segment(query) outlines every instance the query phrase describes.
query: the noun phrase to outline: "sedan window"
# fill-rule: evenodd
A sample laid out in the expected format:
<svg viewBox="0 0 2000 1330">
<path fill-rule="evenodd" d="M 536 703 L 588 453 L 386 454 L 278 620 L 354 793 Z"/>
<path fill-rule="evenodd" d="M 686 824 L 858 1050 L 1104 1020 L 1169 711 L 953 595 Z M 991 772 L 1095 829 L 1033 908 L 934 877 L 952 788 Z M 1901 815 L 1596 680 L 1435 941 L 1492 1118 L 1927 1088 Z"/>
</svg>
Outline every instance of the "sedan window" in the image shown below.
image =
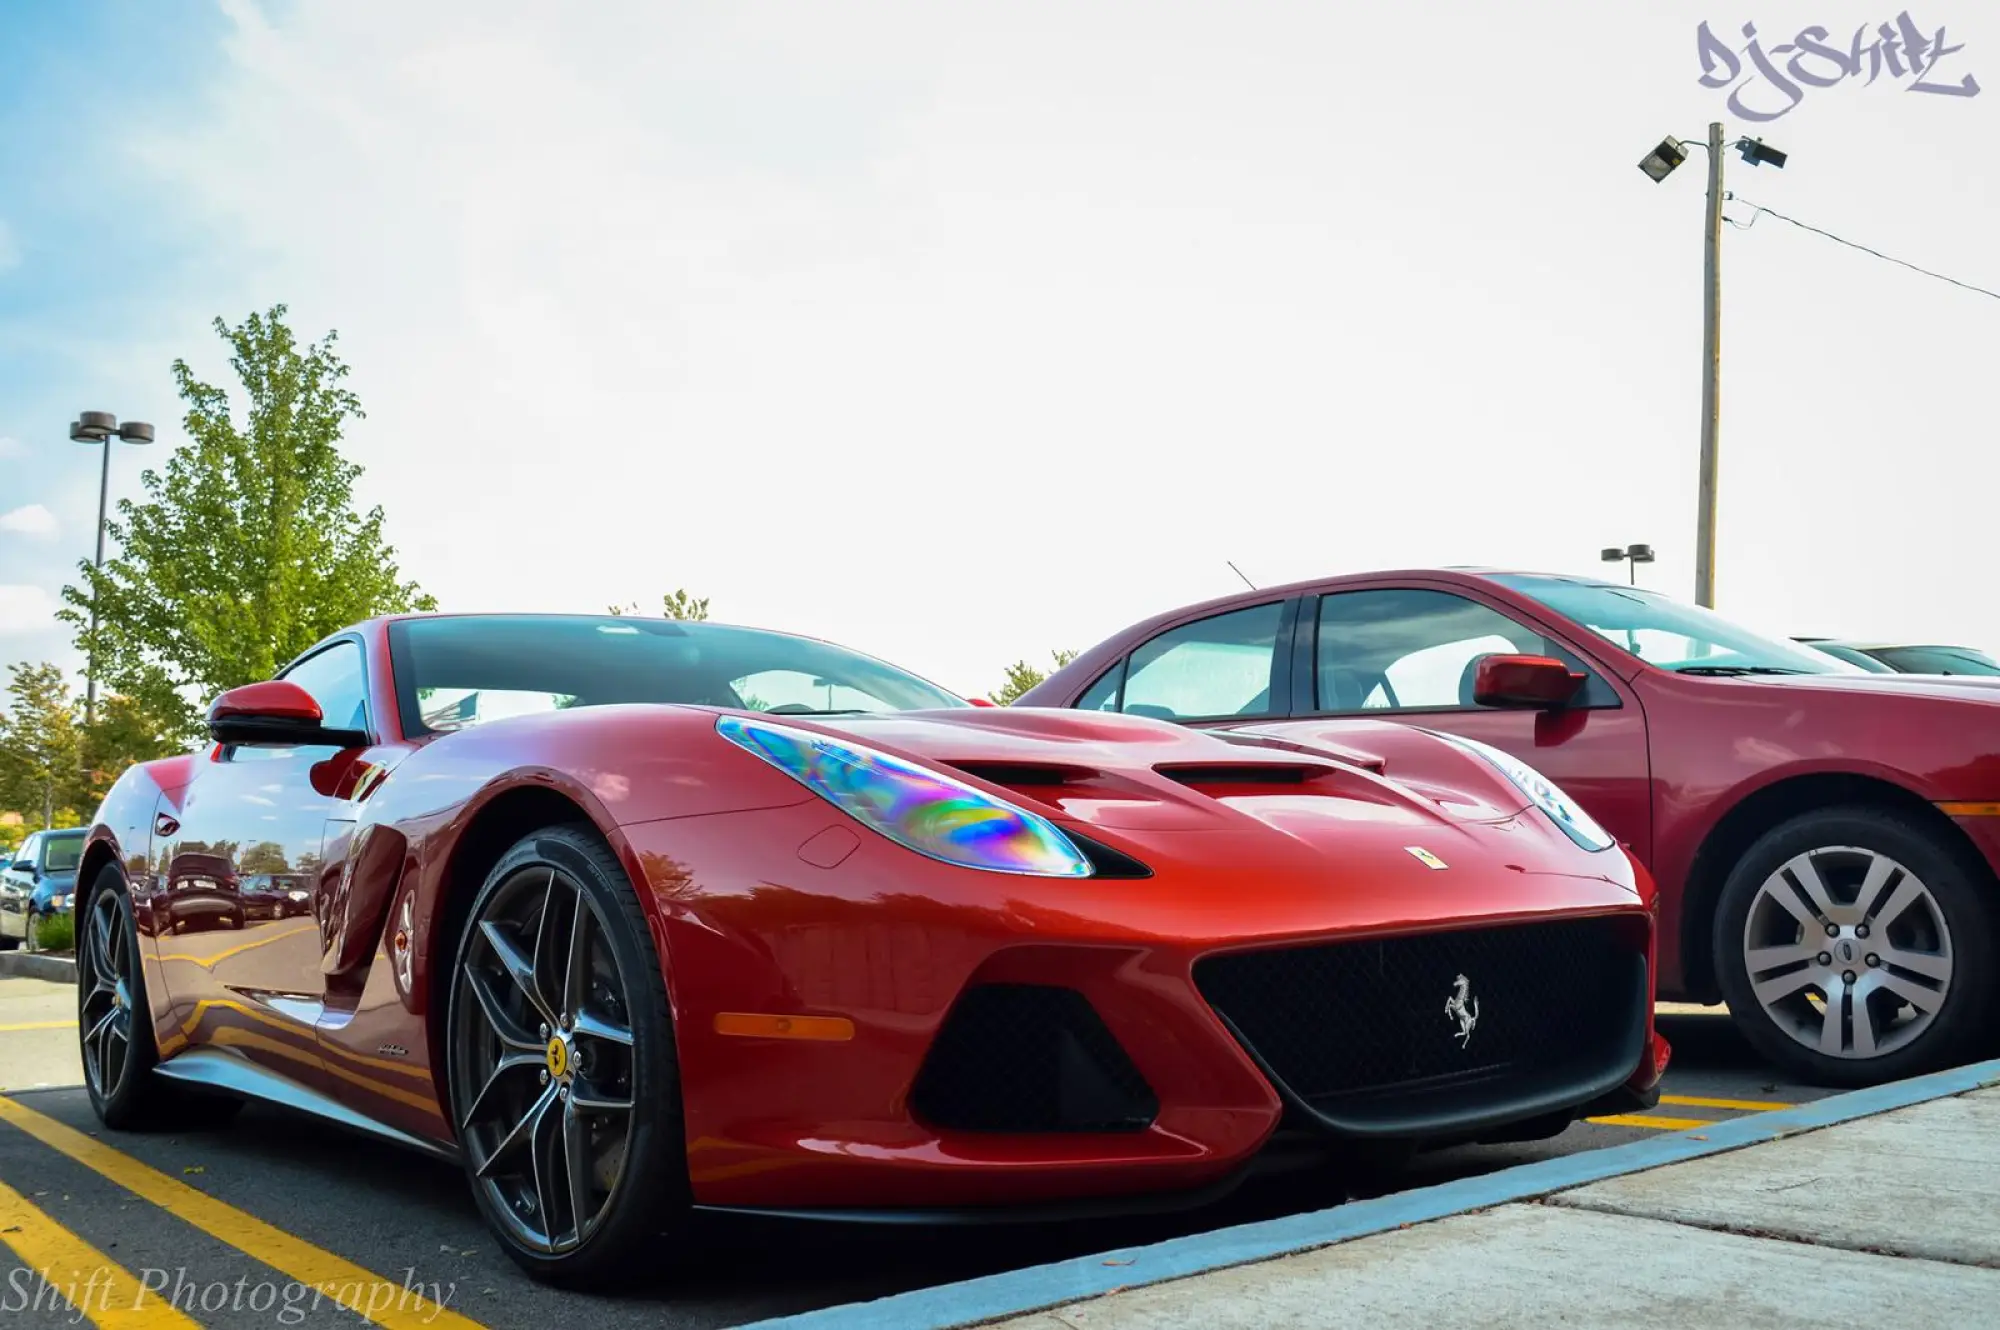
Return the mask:
<svg viewBox="0 0 2000 1330">
<path fill-rule="evenodd" d="M 1615 695 L 1586 665 L 1551 639 L 1489 607 L 1455 594 L 1416 587 L 1334 593 L 1320 597 L 1317 651 L 1318 708 L 1329 712 L 1471 708 L 1476 662 L 1491 654 L 1533 654 L 1558 658 L 1588 680 L 1577 704 L 1584 706 L 1616 705 Z"/>
<path fill-rule="evenodd" d="M 1174 719 L 1271 714 L 1271 678 L 1284 605 L 1279 602 L 1214 616 L 1172 629 L 1152 639 L 1131 654 L 1120 709 L 1128 713 Z"/>
</svg>

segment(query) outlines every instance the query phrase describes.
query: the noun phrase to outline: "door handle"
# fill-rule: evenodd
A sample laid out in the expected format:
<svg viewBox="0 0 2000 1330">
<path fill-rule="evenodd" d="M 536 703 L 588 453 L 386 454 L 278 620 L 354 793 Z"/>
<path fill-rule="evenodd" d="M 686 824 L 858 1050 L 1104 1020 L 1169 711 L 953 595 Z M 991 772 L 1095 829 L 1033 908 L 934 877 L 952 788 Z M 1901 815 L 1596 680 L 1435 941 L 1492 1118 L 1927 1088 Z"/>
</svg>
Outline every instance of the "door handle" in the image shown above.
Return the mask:
<svg viewBox="0 0 2000 1330">
<path fill-rule="evenodd" d="M 163 836 L 173 836 L 179 829 L 180 825 L 176 819 L 165 813 L 156 815 L 155 834 Z"/>
</svg>

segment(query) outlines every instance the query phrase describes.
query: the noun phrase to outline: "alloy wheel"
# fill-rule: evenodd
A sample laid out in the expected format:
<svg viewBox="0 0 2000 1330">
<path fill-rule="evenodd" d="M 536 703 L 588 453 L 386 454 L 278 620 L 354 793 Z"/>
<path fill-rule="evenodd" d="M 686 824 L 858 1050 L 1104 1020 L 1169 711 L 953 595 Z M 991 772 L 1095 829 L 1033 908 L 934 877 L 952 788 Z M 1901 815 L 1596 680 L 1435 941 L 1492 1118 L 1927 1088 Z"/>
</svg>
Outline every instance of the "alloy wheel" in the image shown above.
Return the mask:
<svg viewBox="0 0 2000 1330">
<path fill-rule="evenodd" d="M 80 993 L 79 1023 L 84 1067 L 90 1086 L 100 1101 L 111 1099 L 122 1086 L 131 1063 L 136 962 L 126 899 L 119 890 L 101 889 L 95 893 L 87 919 L 86 935 L 78 952 Z"/>
<path fill-rule="evenodd" d="M 1938 899 L 1916 874 L 1886 854 L 1860 847 L 1831 846 L 1800 853 L 1783 863 L 1758 887 L 1746 917 L 1743 940 L 1747 974 L 1755 997 L 1775 1025 L 1798 1043 L 1830 1058 L 1861 1059 L 1880 1057 L 1913 1042 L 1931 1026 L 1949 995 L 1954 966 L 1951 934 Z"/>
<path fill-rule="evenodd" d="M 606 936 L 607 926 L 588 892 L 561 870 L 542 863 L 524 867 L 499 883 L 468 927 L 474 930 L 458 980 L 450 1061 L 461 1146 L 490 1209 L 525 1247 L 559 1256 L 583 1246 L 610 1210 L 624 1177 L 634 1120 L 635 1053 L 627 986 Z"/>
</svg>

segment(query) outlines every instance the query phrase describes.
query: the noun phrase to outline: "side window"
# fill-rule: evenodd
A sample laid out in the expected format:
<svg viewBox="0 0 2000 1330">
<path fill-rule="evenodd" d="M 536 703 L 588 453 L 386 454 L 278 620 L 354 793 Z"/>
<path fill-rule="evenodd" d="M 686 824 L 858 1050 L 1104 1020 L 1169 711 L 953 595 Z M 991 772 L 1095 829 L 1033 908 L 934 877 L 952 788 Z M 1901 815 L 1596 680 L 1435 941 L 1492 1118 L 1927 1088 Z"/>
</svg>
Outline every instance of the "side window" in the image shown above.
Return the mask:
<svg viewBox="0 0 2000 1330">
<path fill-rule="evenodd" d="M 26 862 L 32 867 L 39 863 L 40 832 L 28 837 L 13 853 L 10 862 Z"/>
<path fill-rule="evenodd" d="M 1616 706 L 1616 694 L 1580 660 L 1549 638 L 1484 605 L 1452 593 L 1417 589 L 1382 589 L 1330 594 L 1320 597 L 1316 668 L 1319 710 L 1328 712 L 1472 708 L 1473 665 L 1484 655 L 1517 653 L 1553 656 L 1588 678 L 1577 705 Z"/>
<path fill-rule="evenodd" d="M 1120 686 L 1123 680 L 1126 662 L 1122 657 L 1118 662 L 1104 672 L 1084 693 L 1074 704 L 1075 709 L 1110 711 L 1118 710 Z"/>
<path fill-rule="evenodd" d="M 300 662 L 281 677 L 300 686 L 320 704 L 326 726 L 332 728 L 367 729 L 367 713 L 362 650 L 352 641 L 342 641 Z"/>
<path fill-rule="evenodd" d="M 1276 653 L 1276 638 L 1284 615 L 1282 602 L 1222 614 L 1169 630 L 1134 651 L 1130 656 L 1119 710 L 1166 719 L 1264 715 L 1272 713 L 1271 683 Z"/>
</svg>

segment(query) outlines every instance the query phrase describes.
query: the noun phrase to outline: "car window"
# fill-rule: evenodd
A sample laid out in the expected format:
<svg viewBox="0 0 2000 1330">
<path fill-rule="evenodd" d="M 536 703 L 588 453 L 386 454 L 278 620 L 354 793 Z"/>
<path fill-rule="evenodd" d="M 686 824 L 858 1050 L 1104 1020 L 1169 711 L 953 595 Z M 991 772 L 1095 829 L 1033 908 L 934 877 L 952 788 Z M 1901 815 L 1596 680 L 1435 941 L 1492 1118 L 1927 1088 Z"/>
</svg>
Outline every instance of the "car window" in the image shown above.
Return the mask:
<svg viewBox="0 0 2000 1330">
<path fill-rule="evenodd" d="M 1166 631 L 1131 653 L 1119 710 L 1169 719 L 1271 714 L 1271 678 L 1284 604 L 1279 602 L 1214 616 Z"/>
<path fill-rule="evenodd" d="M 1456 594 L 1426 589 L 1400 588 L 1333 593 L 1320 597 L 1316 657 L 1317 709 L 1331 712 L 1385 710 L 1472 708 L 1473 665 L 1486 655 L 1516 653 L 1552 656 L 1588 678 L 1579 705 L 1616 705 L 1616 695 L 1583 662 L 1552 639 L 1487 606 Z"/>
<path fill-rule="evenodd" d="M 344 640 L 296 664 L 281 677 L 301 687 L 319 703 L 327 728 L 361 730 L 368 728 L 362 652 L 358 644 Z"/>
<path fill-rule="evenodd" d="M 1990 676 L 2000 675 L 2000 665 L 1976 650 L 1947 647 L 1907 647 L 1903 648 L 1876 648 L 1871 654 L 1897 671 L 1906 673 L 1959 674 Z"/>
<path fill-rule="evenodd" d="M 53 874 L 73 873 L 78 867 L 85 838 L 81 836 L 51 836 L 44 842 L 41 864 L 41 872 Z"/>
<path fill-rule="evenodd" d="M 13 854 L 9 864 L 25 862 L 31 865 L 36 861 L 41 838 L 40 832 L 29 836 Z"/>
<path fill-rule="evenodd" d="M 1105 711 L 1114 711 L 1118 709 L 1120 686 L 1124 677 L 1125 658 L 1121 659 L 1100 676 L 1074 704 L 1075 708 Z"/>
</svg>

